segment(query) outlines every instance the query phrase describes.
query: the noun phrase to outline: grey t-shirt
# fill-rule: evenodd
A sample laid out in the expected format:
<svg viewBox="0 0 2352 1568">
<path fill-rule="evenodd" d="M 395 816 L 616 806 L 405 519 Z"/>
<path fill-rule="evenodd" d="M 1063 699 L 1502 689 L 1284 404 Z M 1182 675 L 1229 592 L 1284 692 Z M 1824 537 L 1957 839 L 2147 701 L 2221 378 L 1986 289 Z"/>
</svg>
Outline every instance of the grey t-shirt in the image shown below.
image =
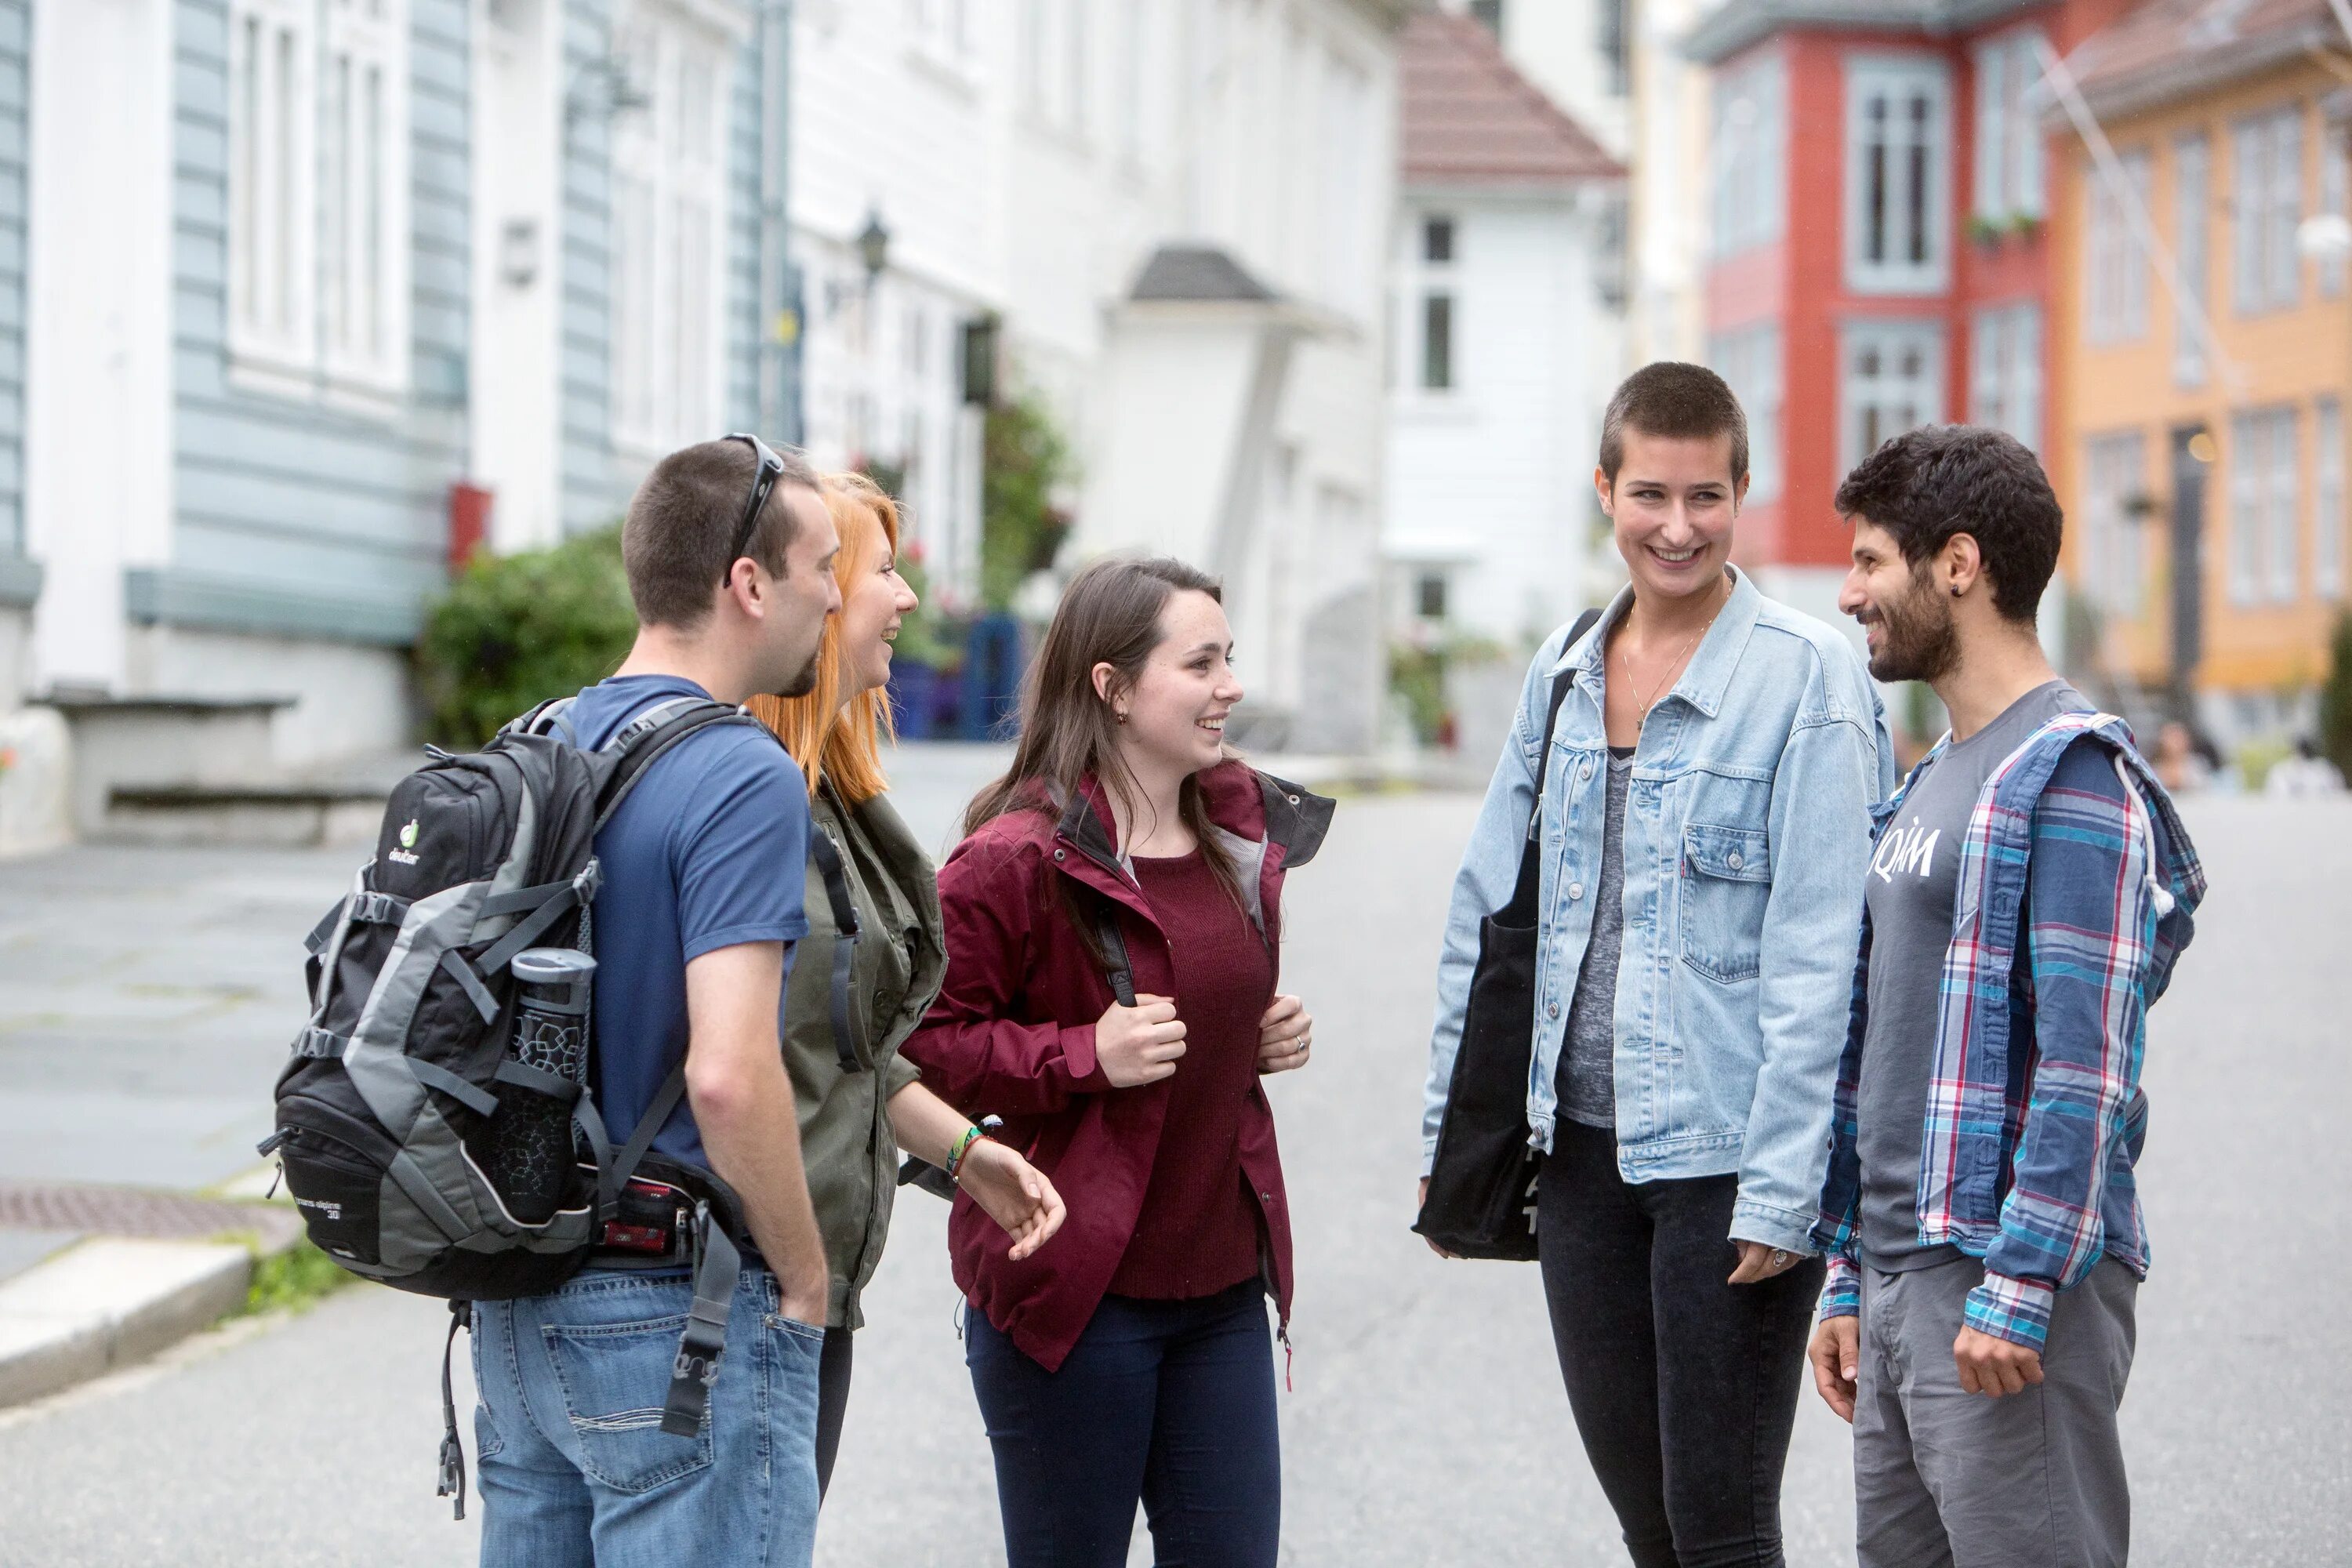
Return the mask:
<svg viewBox="0 0 2352 1568">
<path fill-rule="evenodd" d="M 1570 1005 L 1558 1079 L 1561 1112 L 1578 1122 L 1598 1128 L 1614 1127 L 1613 1065 L 1615 995 L 1622 946 L 1623 826 L 1633 760 L 1633 748 L 1612 748 L 1607 774 L 1602 857 L 1595 885 L 1587 890 L 1593 901 L 1591 931 Z"/>
<path fill-rule="evenodd" d="M 1927 1267 L 1957 1256 L 1949 1246 L 1922 1247 L 1918 1237 L 1917 1193 L 1927 1095 L 1938 1028 L 1941 972 L 1953 932 L 1959 858 L 1975 805 L 1986 780 L 2041 724 L 2062 713 L 2090 710 L 2094 707 L 2064 680 L 2053 680 L 2021 697 L 1982 731 L 1952 746 L 1918 777 L 1878 842 L 1865 884 L 1872 934 L 1867 991 L 1868 1016 L 1858 1087 L 1861 1254 L 1870 1266 L 1893 1270 Z"/>
</svg>

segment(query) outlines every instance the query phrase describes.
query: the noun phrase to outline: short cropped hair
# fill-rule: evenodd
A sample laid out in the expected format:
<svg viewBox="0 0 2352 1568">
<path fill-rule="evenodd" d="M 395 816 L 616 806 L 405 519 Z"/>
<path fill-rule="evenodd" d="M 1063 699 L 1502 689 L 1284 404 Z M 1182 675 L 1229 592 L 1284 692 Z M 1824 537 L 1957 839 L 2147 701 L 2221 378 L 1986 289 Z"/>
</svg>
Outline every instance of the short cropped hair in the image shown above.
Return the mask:
<svg viewBox="0 0 2352 1568">
<path fill-rule="evenodd" d="M 623 557 L 632 599 L 641 624 L 690 630 L 709 614 L 713 594 L 733 563 L 727 554 L 741 524 L 758 470 L 758 458 L 750 443 L 726 438 L 686 447 L 661 459 L 639 487 L 629 506 L 622 531 Z M 788 492 L 794 485 L 822 494 L 822 483 L 803 455 L 788 447 L 779 452 L 786 469 L 772 489 L 744 552 L 776 576 L 784 575 L 786 554 L 797 528 Z"/>
<path fill-rule="evenodd" d="M 1915 570 L 1960 532 L 1973 537 L 1990 578 L 1995 609 L 2009 621 L 2031 626 L 2060 556 L 2063 512 L 2038 459 L 2013 437 L 1997 430 L 1962 424 L 1919 427 L 1889 439 L 1859 464 L 1840 485 L 1832 505 L 1841 517 L 1864 520 L 1890 534 Z"/>
<path fill-rule="evenodd" d="M 1648 437 L 1673 439 L 1705 439 L 1727 436 L 1730 440 L 1731 478 L 1735 486 L 1748 475 L 1748 427 L 1742 407 L 1723 377 L 1704 366 L 1682 362 L 1659 361 L 1637 370 L 1619 385 L 1606 408 L 1600 448 L 1600 466 L 1612 488 L 1623 460 L 1625 431 L 1630 428 Z"/>
</svg>

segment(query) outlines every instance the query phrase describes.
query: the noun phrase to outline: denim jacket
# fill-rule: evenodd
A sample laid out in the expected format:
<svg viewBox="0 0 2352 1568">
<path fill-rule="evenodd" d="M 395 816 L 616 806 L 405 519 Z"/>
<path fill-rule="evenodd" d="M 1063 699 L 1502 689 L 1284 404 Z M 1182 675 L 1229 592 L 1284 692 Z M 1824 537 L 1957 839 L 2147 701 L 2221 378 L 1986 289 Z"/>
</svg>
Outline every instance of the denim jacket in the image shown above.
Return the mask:
<svg viewBox="0 0 2352 1568">
<path fill-rule="evenodd" d="M 1983 1259 L 1987 1274 L 1965 1304 L 1967 1326 L 2038 1350 L 2043 1346 L 2055 1292 L 2076 1284 L 2102 1257 L 2112 1256 L 2144 1279 L 2149 1254 L 2134 1173 L 2144 1142 L 2147 1101 L 2138 1084 L 2147 1008 L 2166 989 L 2207 886 L 2201 865 L 2168 794 L 2136 750 L 2121 720 L 2079 712 L 2053 718 L 2001 763 L 1981 789 L 1962 849 L 1953 931 L 1939 981 L 1940 1006 L 1916 1197 L 1920 1240 Z M 1822 1317 L 1859 1312 L 1856 1237 L 1860 1173 L 1855 1108 L 1867 1020 L 1869 933 L 1865 919 L 1837 1093 L 1832 1158 L 1814 1239 L 1832 1255 Z M 1943 754 L 1948 735 L 1911 776 Z"/>
<path fill-rule="evenodd" d="M 1623 828 L 1622 946 L 1615 999 L 1614 1079 L 1620 1171 L 1628 1182 L 1738 1173 L 1732 1236 L 1807 1253 L 1826 1167 L 1832 1106 L 1857 952 L 1874 805 L 1895 787 L 1895 769 L 1881 706 L 1856 652 L 1835 629 L 1769 599 L 1736 570 L 1733 594 L 1675 685 L 1651 710 L 1637 747 Z M 1577 672 L 1553 728 L 1542 803 L 1535 1045 L 1526 1101 L 1531 1144 L 1549 1152 L 1554 1133 L 1556 1067 L 1592 919 L 1587 890 L 1601 881 L 1608 751 L 1603 708 L 1605 636 L 1632 603 L 1628 588 L 1573 647 L 1564 628 L 1546 641 L 1528 672 L 1517 715 L 1454 883 L 1440 968 L 1423 1121 L 1424 1172 L 1433 1159 L 1484 920 L 1509 900 L 1528 834 L 1540 733 L 1555 674 Z"/>
</svg>

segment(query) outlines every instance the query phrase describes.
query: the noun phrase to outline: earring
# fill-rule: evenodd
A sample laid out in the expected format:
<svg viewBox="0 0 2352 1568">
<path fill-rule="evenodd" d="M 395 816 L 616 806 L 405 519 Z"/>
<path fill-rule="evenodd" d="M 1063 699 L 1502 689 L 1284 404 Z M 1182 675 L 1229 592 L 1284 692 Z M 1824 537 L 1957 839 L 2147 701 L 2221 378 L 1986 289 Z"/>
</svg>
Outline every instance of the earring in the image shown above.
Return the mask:
<svg viewBox="0 0 2352 1568">
<path fill-rule="evenodd" d="M 1128 723 L 1129 714 L 1124 710 L 1116 710 L 1116 721 L 1120 724 Z"/>
<path fill-rule="evenodd" d="M 1953 597 L 1957 598 L 1962 596 L 1962 590 L 1958 585 L 1955 584 L 1950 587 L 1950 593 Z"/>
</svg>

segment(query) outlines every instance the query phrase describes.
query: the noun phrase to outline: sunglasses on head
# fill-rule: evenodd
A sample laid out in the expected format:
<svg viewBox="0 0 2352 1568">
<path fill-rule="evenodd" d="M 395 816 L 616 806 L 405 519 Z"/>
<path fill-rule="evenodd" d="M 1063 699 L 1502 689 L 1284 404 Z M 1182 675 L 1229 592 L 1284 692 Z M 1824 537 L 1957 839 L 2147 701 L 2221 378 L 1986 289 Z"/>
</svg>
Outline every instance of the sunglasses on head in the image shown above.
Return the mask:
<svg viewBox="0 0 2352 1568">
<path fill-rule="evenodd" d="M 742 519 L 736 531 L 731 547 L 722 564 L 722 586 L 731 579 L 733 564 L 746 554 L 772 490 L 786 471 L 785 461 L 756 435 L 737 432 L 727 435 L 723 439 L 746 442 L 752 447 L 759 465 Z"/>
</svg>

